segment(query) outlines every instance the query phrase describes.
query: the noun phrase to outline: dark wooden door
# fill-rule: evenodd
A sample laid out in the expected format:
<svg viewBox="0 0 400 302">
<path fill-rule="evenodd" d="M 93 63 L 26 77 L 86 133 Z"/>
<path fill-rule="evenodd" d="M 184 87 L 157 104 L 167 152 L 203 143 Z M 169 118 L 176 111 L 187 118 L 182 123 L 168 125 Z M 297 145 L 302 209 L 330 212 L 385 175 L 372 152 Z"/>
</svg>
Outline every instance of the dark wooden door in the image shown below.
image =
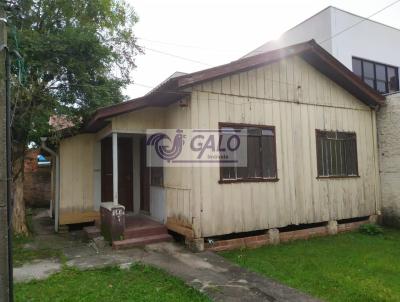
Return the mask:
<svg viewBox="0 0 400 302">
<path fill-rule="evenodd" d="M 101 141 L 101 202 L 108 202 L 113 201 L 113 174 L 112 151 L 112 142 L 111 138 L 106 138 Z"/>
<path fill-rule="evenodd" d="M 118 187 L 119 203 L 125 206 L 125 211 L 133 211 L 133 163 L 132 142 L 132 138 L 119 138 L 118 141 Z"/>
<path fill-rule="evenodd" d="M 140 202 L 140 210 L 146 212 L 150 213 L 150 184 L 149 180 L 150 174 L 150 169 L 147 165 L 146 150 L 146 137 L 142 137 L 140 141 L 140 186 L 141 190 L 140 191 L 141 195 Z"/>
<path fill-rule="evenodd" d="M 118 202 L 125 206 L 126 211 L 133 211 L 133 163 L 132 142 L 132 138 L 118 138 Z M 102 202 L 113 200 L 113 172 L 112 149 L 112 138 L 106 138 L 102 140 L 102 145 L 101 149 L 102 153 Z"/>
</svg>

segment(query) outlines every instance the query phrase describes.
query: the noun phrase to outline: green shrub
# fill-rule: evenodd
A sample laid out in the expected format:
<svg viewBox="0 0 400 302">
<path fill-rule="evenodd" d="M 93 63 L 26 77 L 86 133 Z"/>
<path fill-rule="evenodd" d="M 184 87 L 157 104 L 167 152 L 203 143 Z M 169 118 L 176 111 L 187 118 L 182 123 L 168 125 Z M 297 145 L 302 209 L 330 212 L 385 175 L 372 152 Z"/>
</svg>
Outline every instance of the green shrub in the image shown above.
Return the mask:
<svg viewBox="0 0 400 302">
<path fill-rule="evenodd" d="M 383 234 L 383 228 L 376 224 L 365 224 L 361 226 L 359 230 L 360 232 L 369 235 L 378 235 Z"/>
</svg>

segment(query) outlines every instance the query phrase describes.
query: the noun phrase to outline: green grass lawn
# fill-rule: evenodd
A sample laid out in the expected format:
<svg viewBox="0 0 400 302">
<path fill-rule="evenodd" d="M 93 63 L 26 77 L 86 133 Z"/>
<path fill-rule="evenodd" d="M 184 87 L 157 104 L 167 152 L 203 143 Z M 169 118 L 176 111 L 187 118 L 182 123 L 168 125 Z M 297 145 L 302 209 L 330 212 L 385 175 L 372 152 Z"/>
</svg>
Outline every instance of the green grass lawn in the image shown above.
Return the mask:
<svg viewBox="0 0 400 302">
<path fill-rule="evenodd" d="M 122 270 L 118 268 L 108 268 L 83 271 L 79 271 L 75 269 L 65 269 L 61 272 L 56 274 L 45 280 L 41 281 L 32 281 L 28 283 L 19 283 L 15 285 L 15 300 L 23 302 L 43 302 L 47 301 L 58 302 L 75 302 L 130 301 L 188 301 L 192 302 L 201 301 L 210 301 L 207 297 L 194 289 L 185 285 L 183 281 L 171 276 L 164 272 L 155 268 L 143 265 L 135 265 L 127 270 Z"/>
<path fill-rule="evenodd" d="M 13 266 L 16 267 L 21 266 L 25 263 L 33 262 L 33 260 L 54 258 L 58 259 L 62 259 L 63 257 L 61 250 L 52 248 L 42 248 L 44 247 L 36 248 L 30 248 L 25 246 L 33 243 L 34 239 L 33 235 L 25 237 L 19 237 L 15 236 L 13 239 Z"/>
<path fill-rule="evenodd" d="M 400 230 L 385 229 L 383 235 L 373 236 L 356 232 L 321 238 L 316 238 L 305 241 L 297 241 L 276 246 L 267 246 L 251 250 L 242 250 L 220 253 L 225 257 L 238 264 L 252 270 L 327 301 L 358 301 L 362 302 L 375 301 L 400 301 Z"/>
<path fill-rule="evenodd" d="M 61 250 L 53 247 L 52 245 L 43 246 L 39 244 L 35 244 L 35 238 L 36 234 L 33 225 L 33 218 L 34 210 L 27 208 L 26 211 L 26 221 L 29 233 L 29 236 L 13 236 L 12 244 L 13 248 L 13 266 L 16 267 L 22 266 L 23 264 L 31 262 L 34 260 L 47 259 L 58 259 L 62 260 L 64 256 Z"/>
</svg>

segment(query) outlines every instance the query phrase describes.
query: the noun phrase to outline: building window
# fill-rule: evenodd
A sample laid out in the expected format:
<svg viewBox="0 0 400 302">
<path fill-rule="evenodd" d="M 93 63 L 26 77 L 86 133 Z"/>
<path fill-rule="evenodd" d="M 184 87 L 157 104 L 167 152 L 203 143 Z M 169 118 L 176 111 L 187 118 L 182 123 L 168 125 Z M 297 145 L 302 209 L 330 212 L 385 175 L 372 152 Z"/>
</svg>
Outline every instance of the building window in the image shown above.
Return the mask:
<svg viewBox="0 0 400 302">
<path fill-rule="evenodd" d="M 376 90 L 381 93 L 386 93 L 395 92 L 399 90 L 399 85 L 398 68 L 391 66 L 353 57 L 352 62 L 353 68 L 353 72 L 357 75 L 363 79 L 363 81 Z"/>
<path fill-rule="evenodd" d="M 221 166 L 220 173 L 221 183 L 225 182 L 260 181 L 266 181 L 277 180 L 276 148 L 275 135 L 275 127 L 269 126 L 243 125 L 239 124 L 222 124 L 221 122 L 220 127 L 222 137 L 225 129 L 226 129 L 230 136 L 232 130 L 241 129 L 246 129 L 247 135 L 247 167 L 229 166 Z"/>
<path fill-rule="evenodd" d="M 159 167 L 155 166 L 156 167 L 150 167 L 150 184 L 154 186 L 163 186 L 163 167 Z"/>
<path fill-rule="evenodd" d="M 316 130 L 317 165 L 318 173 L 318 177 L 351 177 L 358 176 L 357 148 L 356 135 L 354 132 L 349 132 L 327 131 Z"/>
</svg>

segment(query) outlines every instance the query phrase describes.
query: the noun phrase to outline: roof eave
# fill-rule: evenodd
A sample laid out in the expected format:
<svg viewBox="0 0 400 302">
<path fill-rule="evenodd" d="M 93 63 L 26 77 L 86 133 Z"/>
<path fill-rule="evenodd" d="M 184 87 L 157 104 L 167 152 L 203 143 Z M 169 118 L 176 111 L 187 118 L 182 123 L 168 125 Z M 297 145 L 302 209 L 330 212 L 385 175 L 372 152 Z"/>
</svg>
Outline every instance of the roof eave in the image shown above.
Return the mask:
<svg viewBox="0 0 400 302">
<path fill-rule="evenodd" d="M 290 56 L 299 55 L 310 64 L 367 105 L 374 108 L 384 103 L 385 97 L 377 92 L 366 84 L 357 76 L 313 40 L 294 45 L 238 60 L 227 64 L 215 67 L 190 74 L 172 78 L 163 83 L 153 91 L 143 97 L 97 110 L 92 118 L 84 128 L 84 132 L 96 132 L 103 128 L 108 123 L 105 119 L 121 114 L 151 106 L 167 106 L 190 93 L 183 91 L 184 88 L 207 81 L 270 64 Z"/>
<path fill-rule="evenodd" d="M 142 97 L 107 107 L 100 108 L 96 111 L 91 120 L 87 123 L 83 129 L 84 132 L 96 132 L 102 129 L 109 123 L 108 119 L 118 115 L 141 109 L 148 107 L 163 107 L 167 106 L 188 94 L 188 92 L 176 90 L 176 79 L 171 79 L 161 86 L 158 89 L 151 93 Z"/>
</svg>

